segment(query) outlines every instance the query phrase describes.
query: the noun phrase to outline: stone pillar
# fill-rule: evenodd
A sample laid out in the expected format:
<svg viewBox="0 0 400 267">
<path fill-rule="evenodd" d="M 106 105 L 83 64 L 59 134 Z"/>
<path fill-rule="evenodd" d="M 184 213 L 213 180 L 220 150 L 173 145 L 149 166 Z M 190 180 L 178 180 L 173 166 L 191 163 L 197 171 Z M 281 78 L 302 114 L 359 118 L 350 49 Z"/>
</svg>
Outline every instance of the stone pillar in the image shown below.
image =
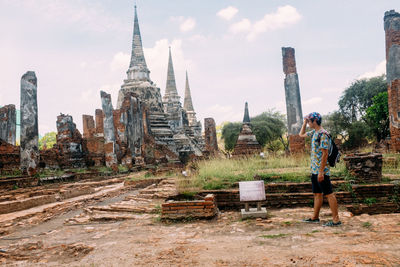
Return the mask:
<svg viewBox="0 0 400 267">
<path fill-rule="evenodd" d="M 96 129 L 96 135 L 99 136 L 104 136 L 104 115 L 102 110 L 100 109 L 96 109 L 95 111 Z"/>
<path fill-rule="evenodd" d="M 205 131 L 205 150 L 212 154 L 216 153 L 218 150 L 217 138 L 216 133 L 216 127 L 215 122 L 213 118 L 206 118 L 204 119 Z"/>
<path fill-rule="evenodd" d="M 89 115 L 82 115 L 83 123 L 83 136 L 84 138 L 88 138 L 93 137 L 93 136 L 95 129 L 95 125 L 94 121 L 93 116 Z"/>
<path fill-rule="evenodd" d="M 391 149 L 396 152 L 400 152 L 400 14 L 392 10 L 385 12 L 384 20 L 384 24 L 386 44 L 386 74 L 388 86 L 388 103 L 390 123 L 391 145 Z"/>
<path fill-rule="evenodd" d="M 300 132 L 303 121 L 301 102 L 299 83 L 297 71 L 296 66 L 295 56 L 295 52 L 294 48 L 288 47 L 282 47 L 283 65 L 283 69 L 285 76 L 284 84 L 285 88 L 286 107 L 287 113 L 288 130 L 289 140 L 289 146 L 290 152 L 295 153 L 300 152 L 304 152 L 305 144 L 304 139 L 300 139 L 296 137 L 290 137 L 293 136 L 298 136 L 299 131 Z M 295 141 L 290 143 L 290 140 Z"/>
<path fill-rule="evenodd" d="M 116 141 L 114 124 L 113 117 L 113 109 L 111 99 L 111 95 L 101 91 L 101 97 L 102 107 L 104 115 L 104 137 L 105 141 L 104 145 L 106 166 L 111 167 L 114 171 L 118 171 L 118 165 L 116 153 Z"/>
<path fill-rule="evenodd" d="M 16 112 L 15 105 L 10 104 L 12 105 L 7 105 L 1 108 L 0 109 L 0 138 L 8 143 L 14 145 L 15 147 L 16 143 Z"/>
<path fill-rule="evenodd" d="M 21 120 L 20 140 L 21 144 L 20 149 L 20 167 L 23 172 L 33 176 L 37 171 L 39 160 L 38 137 L 38 118 L 37 95 L 37 79 L 35 74 L 33 71 L 29 71 L 23 75 L 21 79 L 21 98 L 20 102 Z"/>
</svg>

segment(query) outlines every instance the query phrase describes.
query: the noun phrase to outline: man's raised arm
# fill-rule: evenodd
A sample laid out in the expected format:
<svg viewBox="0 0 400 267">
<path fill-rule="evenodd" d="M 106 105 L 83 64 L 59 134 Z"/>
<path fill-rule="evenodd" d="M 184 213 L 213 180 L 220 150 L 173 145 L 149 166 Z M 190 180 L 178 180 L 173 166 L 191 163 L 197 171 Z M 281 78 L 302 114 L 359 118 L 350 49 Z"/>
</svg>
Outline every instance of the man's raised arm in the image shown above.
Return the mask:
<svg viewBox="0 0 400 267">
<path fill-rule="evenodd" d="M 304 138 L 307 137 L 306 130 L 307 123 L 307 119 L 305 118 L 303 122 L 303 124 L 299 134 L 299 136 Z"/>
</svg>

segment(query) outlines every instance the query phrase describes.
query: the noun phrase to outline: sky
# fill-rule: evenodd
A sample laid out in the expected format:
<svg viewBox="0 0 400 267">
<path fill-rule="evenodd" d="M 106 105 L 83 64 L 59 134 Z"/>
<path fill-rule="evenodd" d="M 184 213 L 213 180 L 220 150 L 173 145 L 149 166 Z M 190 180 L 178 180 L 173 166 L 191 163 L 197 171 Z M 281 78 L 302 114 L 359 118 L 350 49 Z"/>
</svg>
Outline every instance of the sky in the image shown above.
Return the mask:
<svg viewBox="0 0 400 267">
<path fill-rule="evenodd" d="M 383 24 L 384 12 L 393 9 L 400 11 L 400 0 L 337 0 L 333 1 L 297 0 L 289 1 L 279 0 L 217 0 L 136 0 L 144 52 L 151 78 L 164 94 L 166 84 L 168 60 L 168 47 L 171 46 L 177 87 L 183 105 L 185 85 L 185 70 L 188 74 L 194 108 L 200 121 L 212 116 L 218 125 L 225 121 L 242 121 L 245 101 L 249 103 L 250 117 L 269 110 L 286 113 L 281 47 L 295 47 L 303 114 L 315 111 L 326 114 L 337 109 L 337 103 L 343 91 L 356 79 L 377 76 L 385 73 L 385 44 Z M 20 103 L 20 79 L 25 72 L 35 70 L 38 80 L 39 131 L 41 135 L 56 130 L 56 117 L 61 113 L 71 115 L 82 133 L 82 114 L 94 115 L 95 109 L 101 107 L 100 90 L 111 93 L 114 106 L 129 65 L 133 27 L 134 0 L 0 0 L 0 105 L 15 104 L 18 110 Z"/>
</svg>

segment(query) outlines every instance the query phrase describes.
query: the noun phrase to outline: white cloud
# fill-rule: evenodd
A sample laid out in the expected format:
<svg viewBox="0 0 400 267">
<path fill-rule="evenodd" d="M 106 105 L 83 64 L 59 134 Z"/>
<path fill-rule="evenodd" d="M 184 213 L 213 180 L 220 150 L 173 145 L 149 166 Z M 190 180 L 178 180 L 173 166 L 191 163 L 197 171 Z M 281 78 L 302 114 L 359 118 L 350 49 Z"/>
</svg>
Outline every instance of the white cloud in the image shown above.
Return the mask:
<svg viewBox="0 0 400 267">
<path fill-rule="evenodd" d="M 358 77 L 358 79 L 369 78 L 375 77 L 378 76 L 385 74 L 386 74 L 386 60 L 383 60 L 376 66 L 374 70 L 366 72 Z"/>
<path fill-rule="evenodd" d="M 278 7 L 277 11 L 273 13 L 269 13 L 264 16 L 261 20 L 256 21 L 253 23 L 248 19 L 243 19 L 239 22 L 231 25 L 230 30 L 232 33 L 236 33 L 247 32 L 247 38 L 249 41 L 253 40 L 260 34 L 265 32 L 279 29 L 288 27 L 297 23 L 302 17 L 295 7 L 289 5 L 285 5 L 287 6 Z"/>
<path fill-rule="evenodd" d="M 313 97 L 311 98 L 306 100 L 301 103 L 304 105 L 314 105 L 322 102 L 323 99 L 320 97 Z"/>
<path fill-rule="evenodd" d="M 196 22 L 194 18 L 190 18 L 190 17 L 186 19 L 181 23 L 180 28 L 180 30 L 183 32 L 185 32 L 193 30 L 196 24 Z"/>
<path fill-rule="evenodd" d="M 280 102 L 276 102 L 275 107 L 276 110 L 283 113 L 286 113 L 286 105 L 284 101 L 278 101 Z"/>
<path fill-rule="evenodd" d="M 242 19 L 242 20 L 238 22 L 233 24 L 230 26 L 230 30 L 231 32 L 236 34 L 237 33 L 246 32 L 250 31 L 252 26 L 250 20 L 246 19 Z"/>
<path fill-rule="evenodd" d="M 39 124 L 38 131 L 39 129 L 39 134 L 42 136 L 44 136 L 46 133 L 54 131 L 54 128 L 49 126 L 45 124 Z"/>
<path fill-rule="evenodd" d="M 22 10 L 26 10 L 32 13 L 37 17 L 52 23 L 58 23 L 66 25 L 75 25 L 81 30 L 101 32 L 112 29 L 113 30 L 118 30 L 125 29 L 119 18 L 110 16 L 103 6 L 100 4 L 93 2 L 81 0 L 62 1 L 48 0 L 23 0 L 21 1 L 8 1 L 8 4 L 13 4 Z"/>
<path fill-rule="evenodd" d="M 221 17 L 221 18 L 229 21 L 230 20 L 238 13 L 238 9 L 232 6 L 230 6 L 224 9 L 221 9 L 217 14 L 217 16 Z"/>
<path fill-rule="evenodd" d="M 181 24 L 180 25 L 179 27 L 181 32 L 186 32 L 190 31 L 194 29 L 196 25 L 196 21 L 194 18 L 190 17 L 186 18 L 182 16 L 178 16 L 176 17 L 170 17 L 170 20 L 175 21 L 176 21 Z"/>
<path fill-rule="evenodd" d="M 120 72 L 125 71 L 128 69 L 130 60 L 130 55 L 122 52 L 117 52 L 119 53 L 115 54 L 110 64 L 110 67 L 111 71 L 115 71 Z"/>
<path fill-rule="evenodd" d="M 225 106 L 217 104 L 207 108 L 205 113 L 210 115 L 211 116 L 215 116 L 218 121 L 217 124 L 219 124 L 226 121 L 241 121 L 243 114 L 242 112 L 236 112 L 238 111 L 233 108 L 233 106 Z"/>
</svg>

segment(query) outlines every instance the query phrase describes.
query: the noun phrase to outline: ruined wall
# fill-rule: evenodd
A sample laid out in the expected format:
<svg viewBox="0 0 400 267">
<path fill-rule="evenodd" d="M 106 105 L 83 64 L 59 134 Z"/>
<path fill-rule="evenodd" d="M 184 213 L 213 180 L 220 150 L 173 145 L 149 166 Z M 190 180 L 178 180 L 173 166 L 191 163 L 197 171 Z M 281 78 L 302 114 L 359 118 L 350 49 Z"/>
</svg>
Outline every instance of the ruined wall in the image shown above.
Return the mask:
<svg viewBox="0 0 400 267">
<path fill-rule="evenodd" d="M 83 121 L 83 150 L 85 154 L 86 158 L 86 166 L 105 166 L 104 145 L 103 122 L 103 111 L 96 109 L 96 125 L 94 121 L 93 116 L 87 115 L 82 115 Z"/>
<path fill-rule="evenodd" d="M 85 161 L 82 145 L 83 141 L 82 137 L 73 120 L 72 116 L 68 115 L 60 114 L 57 118 L 56 127 L 57 125 L 57 142 L 56 147 L 58 151 L 59 165 L 62 168 L 81 168 L 86 166 Z"/>
<path fill-rule="evenodd" d="M 388 102 L 390 122 L 391 146 L 392 150 L 399 152 L 400 150 L 400 14 L 391 9 L 389 12 L 385 12 L 384 21 L 384 25 L 386 41 L 386 68 L 388 88 Z"/>
<path fill-rule="evenodd" d="M 285 75 L 284 85 L 285 87 L 286 109 L 288 125 L 289 143 L 289 148 L 292 153 L 303 152 L 304 150 L 304 139 L 302 144 L 300 139 L 296 137 L 289 137 L 293 135 L 297 136 L 300 131 L 303 121 L 301 102 L 299 83 L 297 71 L 296 67 L 295 54 L 295 49 L 290 47 L 282 47 L 283 65 L 283 71 Z M 290 142 L 291 139 L 294 142 Z"/>
<path fill-rule="evenodd" d="M 20 140 L 21 144 L 20 149 L 20 167 L 23 172 L 33 176 L 37 171 L 39 160 L 38 137 L 38 117 L 37 94 L 37 79 L 35 74 L 33 71 L 29 71 L 23 75 L 21 79 L 21 91 L 20 95 L 21 99 L 20 103 L 21 119 L 21 133 Z"/>
<path fill-rule="evenodd" d="M 0 138 L 10 144 L 15 145 L 16 143 L 16 112 L 15 105 L 7 105 L 5 106 L 0 108 Z"/>
<path fill-rule="evenodd" d="M 205 137 L 205 150 L 209 152 L 211 154 L 215 153 L 218 151 L 218 147 L 216 131 L 216 127 L 215 122 L 213 118 L 206 118 L 204 119 Z"/>
</svg>

